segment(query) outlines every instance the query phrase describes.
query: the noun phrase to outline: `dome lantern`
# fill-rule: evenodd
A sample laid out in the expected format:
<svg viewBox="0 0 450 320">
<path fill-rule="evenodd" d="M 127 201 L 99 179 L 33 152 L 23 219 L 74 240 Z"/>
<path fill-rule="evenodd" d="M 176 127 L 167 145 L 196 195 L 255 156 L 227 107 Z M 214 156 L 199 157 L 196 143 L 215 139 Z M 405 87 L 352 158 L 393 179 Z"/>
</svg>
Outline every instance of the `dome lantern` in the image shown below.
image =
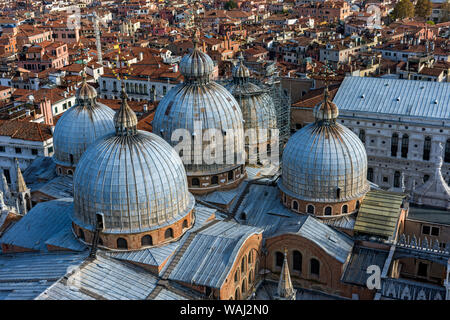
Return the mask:
<svg viewBox="0 0 450 320">
<path fill-rule="evenodd" d="M 199 84 L 205 84 L 209 82 L 212 74 L 214 70 L 214 63 L 211 58 L 207 54 L 203 52 L 198 48 L 198 44 L 199 40 L 196 33 L 193 40 L 194 46 L 192 52 L 184 56 L 181 60 L 179 65 L 180 71 L 184 77 L 186 83 Z"/>
<path fill-rule="evenodd" d="M 137 124 L 138 122 L 137 117 L 133 110 L 129 106 L 127 101 L 127 97 L 124 86 L 122 88 L 122 92 L 121 96 L 122 100 L 120 108 L 114 117 L 114 123 L 116 131 L 116 136 L 131 136 L 136 134 L 137 130 Z"/>
</svg>

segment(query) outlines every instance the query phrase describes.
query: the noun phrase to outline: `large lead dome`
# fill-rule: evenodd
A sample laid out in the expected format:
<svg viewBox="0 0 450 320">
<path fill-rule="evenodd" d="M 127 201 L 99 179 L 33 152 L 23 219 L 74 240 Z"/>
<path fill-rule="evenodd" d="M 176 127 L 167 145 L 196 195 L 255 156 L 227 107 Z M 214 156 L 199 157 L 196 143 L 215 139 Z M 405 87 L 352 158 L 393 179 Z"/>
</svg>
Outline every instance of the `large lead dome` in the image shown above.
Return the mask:
<svg viewBox="0 0 450 320">
<path fill-rule="evenodd" d="M 325 100 L 314 108 L 315 122 L 306 126 L 294 134 L 289 140 L 284 150 L 282 160 L 282 178 L 279 183 L 279 187 L 284 195 L 284 203 L 299 211 L 327 215 L 349 212 L 358 207 L 359 201 L 369 189 L 367 178 L 367 156 L 364 146 L 360 140 L 352 131 L 336 122 L 338 114 L 338 108 L 333 102 L 329 101 L 326 88 L 325 93 Z M 341 203 L 342 207 L 333 207 L 333 203 Z M 330 209 L 323 210 L 328 204 Z M 308 210 L 308 204 L 312 205 Z"/>
<path fill-rule="evenodd" d="M 76 105 L 64 112 L 55 127 L 53 138 L 55 151 L 53 159 L 57 165 L 66 169 L 69 168 L 73 169 L 77 164 L 82 155 L 89 145 L 98 138 L 106 134 L 114 132 L 114 126 L 113 119 L 115 112 L 107 106 L 96 101 L 96 90 L 86 82 L 85 76 L 81 86 L 76 93 Z"/>
<path fill-rule="evenodd" d="M 190 226 L 194 204 L 194 198 L 188 191 L 185 171 L 181 160 L 171 146 L 162 139 L 154 134 L 136 129 L 137 121 L 135 114 L 128 106 L 124 91 L 122 105 L 115 117 L 116 133 L 104 136 L 90 146 L 79 161 L 74 178 L 74 208 L 73 221 L 78 227 L 91 232 L 95 230 L 98 214 L 103 216 L 103 234 L 111 235 L 103 239 L 105 246 L 112 248 L 122 248 L 117 239 L 118 235 L 127 241 L 127 248 L 136 249 L 141 248 L 141 240 L 134 237 L 125 237 L 132 234 L 151 237 L 151 243 L 156 244 L 181 235 L 183 230 Z M 165 231 L 160 229 L 167 229 L 170 236 L 164 236 Z"/>
<path fill-rule="evenodd" d="M 179 140 L 172 141 L 172 134 L 179 129 L 184 129 L 190 141 L 191 147 L 190 155 L 183 154 L 183 160 L 188 177 L 188 183 L 191 191 L 198 193 L 209 192 L 221 186 L 233 186 L 244 177 L 243 165 L 244 161 L 243 128 L 243 117 L 238 104 L 232 94 L 223 87 L 210 79 L 214 66 L 210 57 L 198 49 L 196 39 L 194 45 L 194 50 L 180 61 L 180 69 L 186 81 L 171 89 L 160 102 L 154 116 L 153 124 L 153 132 L 159 135 L 174 146 L 178 146 Z M 200 153 L 194 152 L 194 144 L 195 136 L 203 135 L 209 129 L 215 129 L 225 138 L 226 132 L 233 133 L 232 143 L 223 143 L 223 159 L 221 164 L 217 161 L 210 161 L 202 156 L 210 142 L 204 140 Z"/>
<path fill-rule="evenodd" d="M 266 150 L 259 150 L 260 146 L 266 146 L 271 144 L 270 129 L 277 129 L 276 120 L 276 113 L 273 101 L 269 94 L 258 86 L 250 81 L 250 71 L 244 64 L 242 53 L 241 52 L 238 63 L 233 69 L 233 80 L 225 86 L 233 95 L 239 103 L 244 119 L 244 129 L 247 132 L 253 132 L 253 138 L 248 135 L 245 138 L 245 145 L 246 151 L 253 150 L 250 154 L 248 161 L 253 164 L 260 160 L 256 153 L 264 152 Z M 272 145 L 269 149 L 272 150 Z"/>
</svg>

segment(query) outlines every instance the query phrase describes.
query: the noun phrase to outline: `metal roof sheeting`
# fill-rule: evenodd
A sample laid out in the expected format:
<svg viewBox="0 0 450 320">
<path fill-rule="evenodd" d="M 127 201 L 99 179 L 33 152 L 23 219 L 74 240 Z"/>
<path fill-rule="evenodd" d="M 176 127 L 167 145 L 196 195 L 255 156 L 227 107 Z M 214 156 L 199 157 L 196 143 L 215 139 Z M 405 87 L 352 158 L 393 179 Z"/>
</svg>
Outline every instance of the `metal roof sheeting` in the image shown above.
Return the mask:
<svg viewBox="0 0 450 320">
<path fill-rule="evenodd" d="M 96 299 L 119 300 L 141 300 L 146 298 L 156 287 L 157 279 L 147 271 L 139 267 L 97 254 L 96 259 L 77 269 L 69 276 L 65 282 L 60 281 L 60 284 L 52 286 L 40 295 L 37 299 L 57 299 L 55 300 L 70 299 L 77 291 Z"/>
<path fill-rule="evenodd" d="M 371 190 L 366 195 L 359 210 L 356 220 L 354 230 L 362 233 L 386 237 L 393 237 L 401 211 L 400 208 L 403 201 L 404 195 L 392 192 L 375 190 Z"/>
<path fill-rule="evenodd" d="M 389 253 L 388 251 L 384 251 L 370 248 L 357 247 L 352 254 L 348 264 L 342 276 L 341 280 L 348 283 L 360 285 L 365 286 L 368 278 L 370 274 L 367 273 L 367 268 L 372 265 L 378 265 L 382 271 L 386 259 Z"/>
<path fill-rule="evenodd" d="M 154 300 L 185 300 L 187 299 L 175 293 L 165 289 L 162 289 L 155 298 Z"/>
<path fill-rule="evenodd" d="M 53 238 L 57 233 L 66 228 L 70 227 L 71 223 L 69 215 L 73 207 L 73 203 L 71 198 L 67 198 L 39 203 L 34 207 L 22 218 L 9 229 L 5 233 L 0 240 L 1 243 L 27 248 L 40 251 L 47 251 L 46 242 L 49 238 Z"/>
<path fill-rule="evenodd" d="M 442 82 L 413 81 L 392 79 L 364 77 L 346 77 L 342 83 L 333 101 L 341 111 L 353 111 L 358 112 L 395 115 L 429 119 L 440 119 L 444 120 L 450 118 L 450 84 Z"/>
<path fill-rule="evenodd" d="M 56 281 L 66 274 L 70 268 L 76 267 L 82 263 L 87 256 L 87 252 L 79 253 L 60 252 L 56 253 L 26 253 L 4 254 L 0 255 L 0 299 L 6 299 L 10 300 L 15 299 L 26 300 L 33 299 Z"/>
<path fill-rule="evenodd" d="M 255 227 L 245 226 L 232 222 L 220 221 L 200 232 L 196 235 L 182 256 L 178 263 L 170 274 L 169 279 L 197 285 L 207 286 L 213 288 L 220 288 L 229 272 L 243 244 L 251 235 L 261 233 L 261 229 Z"/>
</svg>

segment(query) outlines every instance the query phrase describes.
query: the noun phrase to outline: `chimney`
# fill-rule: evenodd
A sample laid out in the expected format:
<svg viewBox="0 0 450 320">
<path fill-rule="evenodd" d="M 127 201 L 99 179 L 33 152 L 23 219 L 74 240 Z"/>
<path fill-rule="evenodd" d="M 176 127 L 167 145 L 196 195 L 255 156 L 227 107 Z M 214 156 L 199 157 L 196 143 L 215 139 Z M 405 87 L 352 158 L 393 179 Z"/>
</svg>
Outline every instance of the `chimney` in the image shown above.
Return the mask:
<svg viewBox="0 0 450 320">
<path fill-rule="evenodd" d="M 148 106 L 149 105 L 145 104 L 143 106 L 143 111 L 144 113 L 148 112 Z"/>
</svg>

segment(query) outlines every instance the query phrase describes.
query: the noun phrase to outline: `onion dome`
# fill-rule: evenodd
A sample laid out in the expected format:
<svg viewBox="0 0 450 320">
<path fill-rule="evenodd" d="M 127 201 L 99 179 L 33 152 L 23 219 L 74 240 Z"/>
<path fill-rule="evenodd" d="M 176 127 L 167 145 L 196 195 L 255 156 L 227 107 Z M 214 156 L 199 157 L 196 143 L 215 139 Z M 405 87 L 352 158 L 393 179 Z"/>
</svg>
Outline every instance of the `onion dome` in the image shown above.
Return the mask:
<svg viewBox="0 0 450 320">
<path fill-rule="evenodd" d="M 152 123 L 153 127 L 153 132 L 159 135 L 174 146 L 178 145 L 180 140 L 172 141 L 172 135 L 176 130 L 183 129 L 190 134 L 192 150 L 190 159 L 184 159 L 186 169 L 188 176 L 214 175 L 225 172 L 242 165 L 237 159 L 243 159 L 244 150 L 243 139 L 243 117 L 237 101 L 230 92 L 216 82 L 209 80 L 213 67 L 212 61 L 209 56 L 199 51 L 195 44 L 194 51 L 183 58 L 180 64 L 180 68 L 186 81 L 172 88 L 159 103 Z M 224 136 L 229 129 L 234 135 L 234 143 L 223 143 L 223 162 L 215 161 L 211 163 L 197 156 L 193 144 L 196 136 L 203 135 L 207 129 L 216 129 Z M 234 159 L 231 165 L 229 159 Z"/>
<path fill-rule="evenodd" d="M 122 103 L 121 107 L 115 115 L 114 118 L 114 123 L 117 135 L 135 135 L 138 122 L 136 115 L 129 106 L 127 102 L 125 90 L 122 90 Z"/>
<path fill-rule="evenodd" d="M 83 80 L 82 85 L 78 88 L 76 92 L 77 102 L 79 104 L 91 104 L 89 103 L 94 102 L 97 97 L 97 93 L 96 89 L 87 83 L 86 80 L 85 76 L 83 76 Z"/>
<path fill-rule="evenodd" d="M 55 151 L 53 158 L 57 165 L 68 167 L 75 167 L 84 152 L 89 145 L 98 138 L 109 133 L 114 132 L 114 126 L 113 119 L 115 112 L 107 106 L 96 101 L 96 90 L 86 82 L 86 78 L 84 77 L 80 88 L 76 91 L 76 104 L 63 113 L 61 117 L 56 124 L 53 139 Z"/>
<path fill-rule="evenodd" d="M 189 54 L 185 55 L 181 60 L 179 65 L 180 71 L 183 75 L 186 82 L 204 83 L 209 82 L 210 76 L 214 70 L 214 64 L 212 60 L 209 56 L 198 49 L 198 39 L 194 38 L 194 47 L 193 51 Z"/>
<path fill-rule="evenodd" d="M 367 157 L 364 145 L 352 131 L 335 121 L 338 114 L 338 107 L 328 99 L 328 92 L 325 88 L 325 99 L 314 108 L 315 122 L 304 127 L 295 133 L 288 141 L 284 150 L 282 160 L 282 178 L 279 183 L 279 187 L 287 196 L 304 201 L 329 203 L 349 201 L 361 198 L 369 189 L 369 184 L 367 180 Z"/>
<path fill-rule="evenodd" d="M 324 93 L 324 101 L 315 106 L 313 110 L 313 114 L 317 122 L 318 121 L 332 122 L 334 123 L 339 114 L 339 112 L 338 108 L 333 102 L 328 99 L 329 95 L 328 89 L 326 86 Z"/>
<path fill-rule="evenodd" d="M 250 73 L 249 69 L 245 66 L 243 62 L 244 59 L 242 53 L 241 51 L 239 58 L 239 63 L 234 67 L 232 71 L 233 79 L 236 82 L 247 82 L 250 77 Z"/>
<path fill-rule="evenodd" d="M 98 214 L 103 215 L 103 234 L 127 235 L 152 231 L 169 226 L 190 214 L 194 206 L 194 198 L 188 191 L 185 169 L 180 158 L 171 146 L 157 135 L 136 129 L 137 122 L 135 113 L 129 108 L 126 99 L 126 94 L 122 90 L 122 105 L 114 118 L 115 122 L 116 132 L 102 137 L 90 146 L 83 155 L 78 164 L 74 177 L 74 210 L 72 218 L 75 224 L 80 227 L 91 231 L 95 230 Z"/>
</svg>

